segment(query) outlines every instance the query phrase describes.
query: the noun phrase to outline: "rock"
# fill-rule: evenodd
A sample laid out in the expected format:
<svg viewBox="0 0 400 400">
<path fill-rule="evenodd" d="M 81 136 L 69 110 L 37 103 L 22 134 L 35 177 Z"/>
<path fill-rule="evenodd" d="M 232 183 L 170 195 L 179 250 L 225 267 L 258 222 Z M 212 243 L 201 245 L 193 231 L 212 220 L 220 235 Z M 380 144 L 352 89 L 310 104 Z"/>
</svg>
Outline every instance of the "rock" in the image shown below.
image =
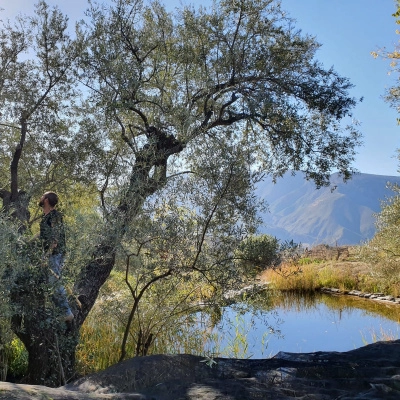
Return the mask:
<svg viewBox="0 0 400 400">
<path fill-rule="evenodd" d="M 363 294 L 363 292 L 357 290 L 353 290 L 348 293 L 349 295 L 358 296 L 362 296 Z"/>
<path fill-rule="evenodd" d="M 381 297 L 377 297 L 376 300 L 386 301 L 390 301 L 392 302 L 396 299 L 392 296 L 379 296 Z"/>
<path fill-rule="evenodd" d="M 267 289 L 268 287 L 268 283 L 264 282 L 260 282 L 255 284 L 244 287 L 238 290 L 230 290 L 225 293 L 224 292 L 223 298 L 228 301 L 231 300 L 241 299 L 245 296 L 252 295 L 256 293 L 258 293 Z"/>
<path fill-rule="evenodd" d="M 343 293 L 348 294 L 348 292 L 344 292 L 337 288 L 324 287 L 320 289 L 320 291 L 325 293 L 332 294 L 341 294 Z"/>
<path fill-rule="evenodd" d="M 400 398 L 400 340 L 380 342 L 347 352 L 281 353 L 270 359 L 247 360 L 218 358 L 208 359 L 191 355 L 155 355 L 130 359 L 115 365 L 99 373 L 84 377 L 61 388 L 53 389 L 39 386 L 19 385 L 7 383 L 0 383 L 0 399 L 18 400 L 51 398 L 55 400 L 68 399 L 75 400 L 98 399 L 177 400 L 241 400 L 264 399 L 289 400 L 309 399 L 318 400 L 340 399 L 357 400 L 396 400 Z"/>
<path fill-rule="evenodd" d="M 384 294 L 382 293 L 375 293 L 369 297 L 372 299 L 375 299 L 379 297 L 384 296 Z"/>
</svg>

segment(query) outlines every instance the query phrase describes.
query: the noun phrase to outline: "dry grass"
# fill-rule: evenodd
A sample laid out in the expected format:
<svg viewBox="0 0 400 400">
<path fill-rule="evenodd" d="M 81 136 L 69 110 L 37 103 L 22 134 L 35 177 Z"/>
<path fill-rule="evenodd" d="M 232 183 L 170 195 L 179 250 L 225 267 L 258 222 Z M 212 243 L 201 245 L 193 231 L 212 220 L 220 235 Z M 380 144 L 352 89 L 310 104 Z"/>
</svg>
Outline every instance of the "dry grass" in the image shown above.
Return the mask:
<svg viewBox="0 0 400 400">
<path fill-rule="evenodd" d="M 327 246 L 318 246 L 315 250 L 311 250 L 301 259 L 296 264 L 284 265 L 278 270 L 271 269 L 263 271 L 260 275 L 260 279 L 264 282 L 268 282 L 275 288 L 281 290 L 312 291 L 325 287 L 337 288 L 341 290 L 358 290 L 368 292 L 383 292 L 389 295 L 397 296 L 399 292 L 377 277 L 377 274 L 373 273 L 373 268 L 359 257 L 359 252 L 357 247 L 328 248 Z"/>
</svg>

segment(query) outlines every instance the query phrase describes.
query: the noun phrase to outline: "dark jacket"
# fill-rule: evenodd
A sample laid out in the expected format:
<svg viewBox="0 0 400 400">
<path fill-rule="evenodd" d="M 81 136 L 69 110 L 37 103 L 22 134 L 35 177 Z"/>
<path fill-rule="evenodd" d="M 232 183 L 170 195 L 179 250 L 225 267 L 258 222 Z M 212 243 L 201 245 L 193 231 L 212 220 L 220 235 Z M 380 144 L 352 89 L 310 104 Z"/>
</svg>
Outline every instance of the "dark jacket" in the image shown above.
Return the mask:
<svg viewBox="0 0 400 400">
<path fill-rule="evenodd" d="M 61 213 L 54 209 L 42 217 L 40 224 L 40 238 L 44 251 L 48 251 L 53 243 L 56 243 L 57 245 L 53 250 L 51 254 L 65 254 L 66 247 L 65 238 L 65 232 L 64 227 L 63 218 Z"/>
</svg>

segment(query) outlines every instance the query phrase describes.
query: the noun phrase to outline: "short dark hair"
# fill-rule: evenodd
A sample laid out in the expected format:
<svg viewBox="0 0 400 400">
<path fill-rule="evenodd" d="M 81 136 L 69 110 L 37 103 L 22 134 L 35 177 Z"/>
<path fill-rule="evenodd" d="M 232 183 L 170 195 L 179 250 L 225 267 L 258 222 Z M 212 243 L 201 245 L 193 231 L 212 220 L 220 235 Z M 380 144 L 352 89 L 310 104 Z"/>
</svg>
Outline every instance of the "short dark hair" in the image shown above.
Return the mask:
<svg viewBox="0 0 400 400">
<path fill-rule="evenodd" d="M 50 206 L 54 207 L 58 202 L 58 197 L 56 193 L 50 191 L 45 193 L 44 194 L 45 198 L 47 198 L 49 202 Z"/>
</svg>

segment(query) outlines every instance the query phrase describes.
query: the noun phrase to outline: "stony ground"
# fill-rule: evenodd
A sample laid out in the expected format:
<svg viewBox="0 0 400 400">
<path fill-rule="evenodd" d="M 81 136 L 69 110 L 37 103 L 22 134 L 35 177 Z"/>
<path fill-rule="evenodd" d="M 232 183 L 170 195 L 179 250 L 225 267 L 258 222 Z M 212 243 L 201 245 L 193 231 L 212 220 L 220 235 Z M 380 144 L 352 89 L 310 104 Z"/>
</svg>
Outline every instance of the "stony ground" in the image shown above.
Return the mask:
<svg viewBox="0 0 400 400">
<path fill-rule="evenodd" d="M 350 400 L 400 400 L 400 340 L 372 344 L 349 352 L 279 353 L 272 359 L 249 360 L 227 359 L 204 360 L 200 357 L 188 355 L 157 355 L 134 358 L 115 365 L 102 372 L 82 378 L 62 388 L 54 389 L 39 386 L 19 385 L 7 383 L 0 383 L 0 399 L 16 400 L 35 399 L 71 400 L 102 399 L 179 400 L 236 400 L 269 399 L 286 400 L 301 399 L 326 400 L 331 399 Z"/>
</svg>

